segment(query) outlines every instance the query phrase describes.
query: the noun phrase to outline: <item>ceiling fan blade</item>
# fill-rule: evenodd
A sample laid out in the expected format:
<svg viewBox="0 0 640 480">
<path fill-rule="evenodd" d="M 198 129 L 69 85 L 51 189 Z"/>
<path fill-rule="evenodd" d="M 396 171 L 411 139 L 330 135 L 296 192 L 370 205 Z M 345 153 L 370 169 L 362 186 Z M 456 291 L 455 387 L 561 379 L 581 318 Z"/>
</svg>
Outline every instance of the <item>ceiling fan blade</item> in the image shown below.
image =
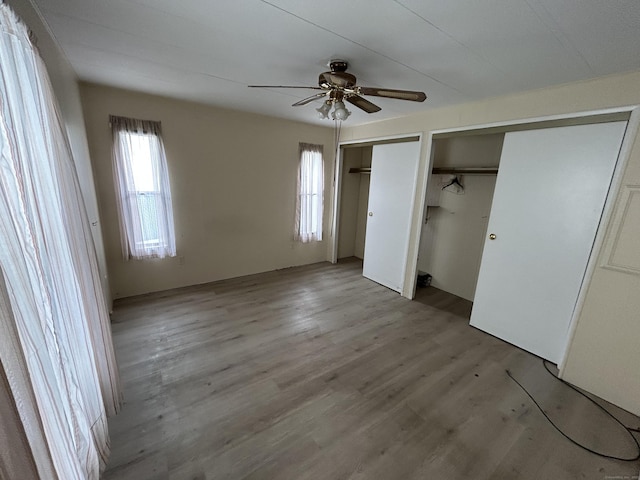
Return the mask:
<svg viewBox="0 0 640 480">
<path fill-rule="evenodd" d="M 427 98 L 425 92 L 402 90 L 389 89 L 370 87 L 357 87 L 356 92 L 363 95 L 367 95 L 383 97 L 395 99 L 407 100 L 411 101 L 422 102 Z"/>
<path fill-rule="evenodd" d="M 307 86 L 297 86 L 277 85 L 248 85 L 248 88 L 280 88 L 301 89 L 306 89 L 323 90 L 323 89 L 319 87 Z"/>
<path fill-rule="evenodd" d="M 326 96 L 328 92 L 324 93 L 318 93 L 292 104 L 292 106 L 300 106 L 305 105 L 312 102 L 313 101 Z"/>
<path fill-rule="evenodd" d="M 376 105 L 362 97 L 357 95 L 351 95 L 346 98 L 347 101 L 352 104 L 368 113 L 372 113 L 380 111 L 382 109 Z"/>
</svg>

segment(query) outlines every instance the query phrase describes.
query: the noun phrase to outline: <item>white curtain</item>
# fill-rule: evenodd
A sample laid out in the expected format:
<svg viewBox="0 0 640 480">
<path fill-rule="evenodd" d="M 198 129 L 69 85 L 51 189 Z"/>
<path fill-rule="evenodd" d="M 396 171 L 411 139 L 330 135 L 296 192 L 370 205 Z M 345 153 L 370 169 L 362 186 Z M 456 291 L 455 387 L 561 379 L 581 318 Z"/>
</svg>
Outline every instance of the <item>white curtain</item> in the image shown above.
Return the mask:
<svg viewBox="0 0 640 480">
<path fill-rule="evenodd" d="M 95 251 L 68 141 L 44 64 L 30 40 L 28 30 L 6 4 L 0 4 L 0 239 L 0 269 L 3 279 L 0 340 L 0 359 L 36 466 L 42 478 L 79 479 L 98 479 L 109 453 L 107 415 L 119 411 L 121 394 L 108 317 L 100 283 Z"/>
<path fill-rule="evenodd" d="M 295 229 L 294 233 L 296 240 L 306 243 L 313 241 L 321 241 L 323 233 L 323 211 L 324 175 L 323 146 L 319 145 L 300 143 L 299 150 L 300 156 L 298 172 Z"/>
<path fill-rule="evenodd" d="M 110 116 L 113 146 L 112 151 L 114 174 L 119 214 L 122 251 L 124 259 L 175 256 L 176 252 L 172 206 L 168 170 L 159 122 Z"/>
</svg>

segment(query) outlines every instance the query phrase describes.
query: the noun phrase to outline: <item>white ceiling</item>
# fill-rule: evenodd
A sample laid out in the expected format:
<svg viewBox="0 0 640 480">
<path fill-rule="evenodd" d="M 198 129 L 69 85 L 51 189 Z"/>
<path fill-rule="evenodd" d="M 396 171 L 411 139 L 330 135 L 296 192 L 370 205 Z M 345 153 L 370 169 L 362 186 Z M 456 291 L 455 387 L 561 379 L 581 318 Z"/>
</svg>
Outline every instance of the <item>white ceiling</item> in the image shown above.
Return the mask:
<svg viewBox="0 0 640 480">
<path fill-rule="evenodd" d="M 251 84 L 317 85 L 317 78 L 331 58 L 347 59 L 359 85 L 426 91 L 428 99 L 423 103 L 367 97 L 384 110 L 369 115 L 349 105 L 354 114 L 346 122 L 353 125 L 394 117 L 426 109 L 621 72 L 640 69 L 640 0 L 347 0 L 179 0 L 34 0 L 81 80 L 329 126 L 329 121 L 316 119 L 314 110 L 320 102 L 294 108 L 289 105 L 314 93 L 310 90 L 267 90 L 246 88 Z"/>
</svg>

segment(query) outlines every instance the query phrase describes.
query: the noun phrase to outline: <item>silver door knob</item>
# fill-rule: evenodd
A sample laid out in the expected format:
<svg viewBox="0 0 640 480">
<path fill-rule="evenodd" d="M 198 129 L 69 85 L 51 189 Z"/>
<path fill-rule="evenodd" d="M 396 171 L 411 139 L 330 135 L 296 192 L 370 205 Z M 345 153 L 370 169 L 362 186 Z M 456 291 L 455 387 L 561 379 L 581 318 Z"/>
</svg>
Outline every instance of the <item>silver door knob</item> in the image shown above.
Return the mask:
<svg viewBox="0 0 640 480">
<path fill-rule="evenodd" d="M 369 216 L 373 216 L 373 212 L 369 212 L 368 214 Z"/>
<path fill-rule="evenodd" d="M 496 239 L 496 235 L 492 233 L 489 235 L 489 239 L 494 240 Z"/>
</svg>

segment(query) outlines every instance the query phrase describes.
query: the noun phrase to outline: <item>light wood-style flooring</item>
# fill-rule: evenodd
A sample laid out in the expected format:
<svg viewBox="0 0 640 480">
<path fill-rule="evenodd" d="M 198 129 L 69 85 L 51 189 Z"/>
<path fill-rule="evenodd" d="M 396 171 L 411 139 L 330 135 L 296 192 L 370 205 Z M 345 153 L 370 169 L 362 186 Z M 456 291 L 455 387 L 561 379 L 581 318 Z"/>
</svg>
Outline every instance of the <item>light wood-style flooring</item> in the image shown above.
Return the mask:
<svg viewBox="0 0 640 480">
<path fill-rule="evenodd" d="M 607 460 L 582 451 L 556 432 L 504 372 L 509 368 L 557 422 L 580 441 L 612 454 L 632 456 L 635 448 L 623 431 L 587 402 L 545 372 L 540 359 L 467 325 L 471 303 L 431 287 L 419 290 L 413 302 L 361 276 L 361 262 L 354 260 L 336 264 L 322 263 L 131 298 L 117 302 L 113 316 L 113 332 L 125 394 L 123 411 L 109 422 L 112 452 L 105 479 L 147 480 L 174 479 L 408 480 L 413 479 L 579 479 L 637 478 L 640 464 Z M 640 425 L 638 418 L 609 405 L 628 425 Z"/>
</svg>

